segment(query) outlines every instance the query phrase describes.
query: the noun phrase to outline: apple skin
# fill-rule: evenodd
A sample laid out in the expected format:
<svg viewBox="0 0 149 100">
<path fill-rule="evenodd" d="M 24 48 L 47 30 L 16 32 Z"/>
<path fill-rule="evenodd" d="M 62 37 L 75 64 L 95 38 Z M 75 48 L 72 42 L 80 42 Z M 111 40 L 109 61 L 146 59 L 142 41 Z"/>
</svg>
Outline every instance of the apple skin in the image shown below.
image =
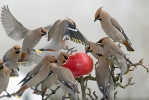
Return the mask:
<svg viewBox="0 0 149 100">
<path fill-rule="evenodd" d="M 77 52 L 79 53 L 71 54 L 67 60 L 63 65 L 63 67 L 69 68 L 73 74 L 75 78 L 78 77 L 89 74 L 92 70 L 93 68 L 93 59 L 85 53 L 81 52 Z"/>
</svg>

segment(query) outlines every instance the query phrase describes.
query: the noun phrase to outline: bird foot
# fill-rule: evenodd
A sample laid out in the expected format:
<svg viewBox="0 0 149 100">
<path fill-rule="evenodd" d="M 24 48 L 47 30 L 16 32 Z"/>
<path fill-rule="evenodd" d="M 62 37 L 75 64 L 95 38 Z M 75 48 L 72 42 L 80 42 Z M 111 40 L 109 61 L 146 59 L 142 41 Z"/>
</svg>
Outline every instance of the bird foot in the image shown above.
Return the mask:
<svg viewBox="0 0 149 100">
<path fill-rule="evenodd" d="M 55 94 L 57 92 L 54 90 L 50 89 L 52 92 L 52 94 Z"/>
<path fill-rule="evenodd" d="M 11 98 L 11 96 L 6 90 L 5 92 L 7 93 L 7 97 L 10 98 Z"/>
<path fill-rule="evenodd" d="M 72 53 L 77 51 L 78 50 L 74 47 L 73 47 L 69 49 L 68 49 L 67 53 L 71 52 L 69 53 L 72 54 Z"/>
<path fill-rule="evenodd" d="M 37 95 L 42 94 L 42 92 L 38 90 L 34 90 L 34 92 L 33 93 Z"/>
<path fill-rule="evenodd" d="M 35 49 L 31 49 L 30 52 L 34 54 L 37 54 Z"/>
</svg>

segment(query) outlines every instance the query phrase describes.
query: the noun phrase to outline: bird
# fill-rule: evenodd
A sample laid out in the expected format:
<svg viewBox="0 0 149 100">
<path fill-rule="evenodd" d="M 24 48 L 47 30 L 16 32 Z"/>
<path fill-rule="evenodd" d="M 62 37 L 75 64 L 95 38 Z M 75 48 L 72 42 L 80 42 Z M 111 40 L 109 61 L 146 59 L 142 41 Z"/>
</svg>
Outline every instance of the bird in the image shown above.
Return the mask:
<svg viewBox="0 0 149 100">
<path fill-rule="evenodd" d="M 7 67 L 3 61 L 4 60 L 0 60 L 0 95 L 4 90 L 7 94 L 7 97 L 10 98 L 11 96 L 6 90 L 9 82 L 9 78 L 11 73 L 11 70 Z"/>
<path fill-rule="evenodd" d="M 99 45 L 97 46 L 95 42 L 93 42 L 89 41 L 89 46 L 85 46 L 85 51 L 86 53 L 90 52 L 98 61 L 97 53 L 104 55 L 104 53 L 103 48 Z"/>
<path fill-rule="evenodd" d="M 18 61 L 21 55 L 21 47 L 19 45 L 15 45 L 12 47 L 4 54 L 3 59 L 4 62 L 6 66 L 10 69 L 11 69 L 12 72 L 10 76 L 12 77 L 13 76 L 19 76 L 17 70 L 19 70 L 19 66 Z"/>
<path fill-rule="evenodd" d="M 22 83 L 21 87 L 16 93 L 16 95 L 20 97 L 21 95 L 22 97 L 23 92 L 28 88 L 30 88 L 37 85 L 43 81 L 49 74 L 51 74 L 50 68 L 49 65 L 50 63 L 54 63 L 57 62 L 56 58 L 54 56 L 48 55 L 44 57 L 32 70 L 28 73 L 27 74 L 19 83 L 19 84 Z"/>
<path fill-rule="evenodd" d="M 70 40 L 77 43 L 84 45 L 88 45 L 88 41 L 83 35 L 77 28 L 75 23 L 72 19 L 68 18 L 67 18 L 63 20 L 58 19 L 60 20 L 55 21 L 55 22 L 52 26 L 48 32 L 48 41 L 50 41 L 50 43 L 46 46 L 40 49 L 39 50 L 43 52 L 44 51 L 57 51 L 62 49 L 67 50 L 72 49 L 68 47 L 68 43 L 67 43 L 68 41 L 66 40 Z"/>
<path fill-rule="evenodd" d="M 41 93 L 42 97 L 42 100 L 43 100 L 45 94 L 48 88 L 50 88 L 50 90 L 51 90 L 54 95 L 55 93 L 55 91 L 51 89 L 52 86 L 56 84 L 57 82 L 56 83 L 56 78 L 53 72 L 50 72 L 52 73 L 48 73 L 50 74 L 39 84 L 35 86 L 34 93 L 37 93 L 38 90 L 37 89 L 40 84 L 41 84 L 41 89 L 42 95 Z"/>
<path fill-rule="evenodd" d="M 59 56 L 57 58 L 59 67 L 60 66 L 61 66 L 66 62 L 70 55 L 71 54 L 69 54 L 65 52 L 60 52 Z"/>
<path fill-rule="evenodd" d="M 111 77 L 109 89 L 108 88 L 107 94 L 108 100 L 114 100 L 114 85 L 113 78 Z"/>
<path fill-rule="evenodd" d="M 36 63 L 41 60 L 41 57 L 36 54 L 34 48 L 39 42 L 43 36 L 45 36 L 47 33 L 47 31 L 50 27 L 50 25 L 46 26 L 48 27 L 40 27 L 36 29 L 32 30 L 30 30 L 25 27 L 13 16 L 8 7 L 8 4 L 7 6 L 3 6 L 2 8 L 1 15 L 1 19 L 2 25 L 5 31 L 7 36 L 14 40 L 18 41 L 22 39 L 23 39 L 22 46 L 22 51 L 21 56 L 19 62 L 24 62 L 29 63 L 33 62 Z"/>
<path fill-rule="evenodd" d="M 50 70 L 55 74 L 57 81 L 62 89 L 63 89 L 64 92 L 67 93 L 71 94 L 73 98 L 73 100 L 77 100 L 77 94 L 81 93 L 78 91 L 78 87 L 77 82 L 74 77 L 71 71 L 67 68 L 60 66 L 56 65 L 58 64 L 52 63 L 50 65 Z M 64 99 L 64 96 L 66 95 L 64 95 L 62 99 Z"/>
<path fill-rule="evenodd" d="M 105 11 L 101 9 L 104 7 L 101 7 L 96 11 L 95 16 L 94 23 L 96 20 L 100 20 L 102 29 L 103 29 L 106 34 L 113 40 L 120 43 L 124 44 L 128 51 L 134 51 L 134 50 L 131 46 L 132 44 L 125 33 L 123 29 L 117 21 Z"/>
<path fill-rule="evenodd" d="M 116 65 L 116 66 L 120 68 L 121 71 L 120 76 L 120 82 L 122 82 L 123 76 L 128 69 L 127 62 L 131 63 L 132 65 L 132 63 L 127 57 L 126 59 L 126 54 L 118 47 L 119 46 L 115 44 L 111 39 L 112 38 L 106 37 L 104 37 L 100 39 L 96 44 L 102 46 L 103 48 L 104 53 L 106 58 L 112 63 Z"/>
<path fill-rule="evenodd" d="M 97 85 L 99 89 L 103 95 L 103 99 L 105 100 L 105 99 L 109 100 L 108 98 L 108 94 L 107 96 L 109 89 L 110 86 L 111 82 L 110 84 L 111 80 L 111 72 L 109 68 L 108 60 L 101 54 L 98 54 L 98 64 L 95 68 L 95 72 Z"/>
<path fill-rule="evenodd" d="M 23 82 L 23 84 L 29 79 L 27 78 L 32 78 L 30 77 L 34 76 L 34 74 L 36 74 L 43 65 L 46 64 L 57 62 L 57 60 L 54 56 L 50 55 L 46 55 L 33 69 L 19 82 L 19 84 Z"/>
</svg>

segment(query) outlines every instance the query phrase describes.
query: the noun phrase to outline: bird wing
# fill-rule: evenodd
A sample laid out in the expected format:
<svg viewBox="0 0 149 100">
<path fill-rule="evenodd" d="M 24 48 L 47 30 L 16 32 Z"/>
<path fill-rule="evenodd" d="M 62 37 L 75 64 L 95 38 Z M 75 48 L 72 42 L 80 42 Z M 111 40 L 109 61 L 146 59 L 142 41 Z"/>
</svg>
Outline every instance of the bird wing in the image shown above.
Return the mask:
<svg viewBox="0 0 149 100">
<path fill-rule="evenodd" d="M 65 30 L 63 34 L 63 40 L 68 39 L 69 39 L 74 42 L 84 45 L 88 45 L 87 46 L 89 45 L 89 41 L 84 37 L 86 36 L 82 36 L 84 35 L 75 27 L 77 26 L 75 26 L 69 22 L 68 21 L 68 26 Z"/>
<path fill-rule="evenodd" d="M 4 88 L 4 84 L 6 84 L 5 81 L 6 83 L 5 76 L 2 74 L 4 73 L 0 73 L 0 87 L 3 88 Z M 1 90 L 1 89 L 0 88 L 0 90 Z"/>
<path fill-rule="evenodd" d="M 3 57 L 3 60 L 6 66 L 8 67 L 12 64 L 11 63 L 7 54 L 6 53 Z"/>
<path fill-rule="evenodd" d="M 61 22 L 61 20 L 57 20 L 52 26 L 48 32 L 48 41 L 52 39 L 55 34 L 58 34 L 59 26 Z"/>
<path fill-rule="evenodd" d="M 77 82 L 76 82 L 73 84 L 71 84 L 61 80 L 58 80 L 61 82 L 66 86 L 72 90 L 78 93 L 79 93 L 78 88 Z"/>
<path fill-rule="evenodd" d="M 29 30 L 22 25 L 21 23 L 16 20 L 16 19 L 11 13 L 8 7 L 9 6 L 4 6 L 2 7 L 1 20 L 2 24 L 4 29 L 5 29 L 7 35 L 11 38 L 17 41 L 20 40 L 25 37 L 25 36 L 28 32 Z"/>
<path fill-rule="evenodd" d="M 131 44 L 130 40 L 129 40 L 124 31 L 118 22 L 113 18 L 111 18 L 110 21 L 115 28 L 119 30 L 117 31 L 120 31 L 125 38 L 126 39 L 128 40 L 130 44 Z"/>
<path fill-rule="evenodd" d="M 129 60 L 130 59 L 126 57 L 126 53 L 125 55 L 121 50 L 117 49 L 114 49 L 116 48 L 112 46 L 110 47 L 113 53 L 113 54 L 117 54 L 116 53 L 124 57 L 126 61 L 132 64 L 134 64 Z"/>
</svg>

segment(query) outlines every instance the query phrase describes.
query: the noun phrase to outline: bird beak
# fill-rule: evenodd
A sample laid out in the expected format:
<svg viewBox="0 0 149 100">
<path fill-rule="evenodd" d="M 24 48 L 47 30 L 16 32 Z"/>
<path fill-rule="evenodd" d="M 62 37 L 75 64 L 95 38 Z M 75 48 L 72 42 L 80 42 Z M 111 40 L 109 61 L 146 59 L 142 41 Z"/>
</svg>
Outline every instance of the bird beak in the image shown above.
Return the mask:
<svg viewBox="0 0 149 100">
<path fill-rule="evenodd" d="M 94 21 L 95 23 L 97 19 L 95 19 Z"/>
<path fill-rule="evenodd" d="M 97 42 L 96 45 L 97 46 L 101 44 Z"/>
<path fill-rule="evenodd" d="M 44 36 L 48 33 L 46 32 L 47 33 L 42 33 L 42 36 Z"/>
<path fill-rule="evenodd" d="M 58 64 L 59 62 L 57 59 L 55 63 Z"/>
<path fill-rule="evenodd" d="M 17 55 L 19 52 L 20 54 L 20 50 L 16 50 Z"/>
<path fill-rule="evenodd" d="M 99 21 L 103 20 L 99 17 L 95 19 L 94 22 L 98 20 L 101 20 Z"/>
<path fill-rule="evenodd" d="M 1 62 L 0 67 L 1 70 L 3 68 L 3 64 Z"/>
</svg>

